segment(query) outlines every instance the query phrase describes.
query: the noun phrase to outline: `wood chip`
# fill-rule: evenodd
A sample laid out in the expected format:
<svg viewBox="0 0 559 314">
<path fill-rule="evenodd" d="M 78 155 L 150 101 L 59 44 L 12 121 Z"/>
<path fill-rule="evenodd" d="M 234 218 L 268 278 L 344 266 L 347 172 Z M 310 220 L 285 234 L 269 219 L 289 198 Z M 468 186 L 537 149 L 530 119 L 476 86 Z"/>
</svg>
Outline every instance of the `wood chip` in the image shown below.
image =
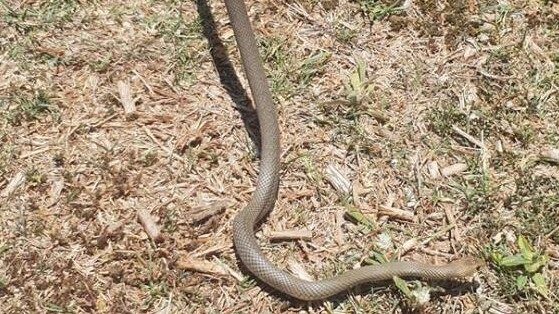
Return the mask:
<svg viewBox="0 0 559 314">
<path fill-rule="evenodd" d="M 343 229 L 343 225 L 345 221 L 344 217 L 345 213 L 342 211 L 336 211 L 334 217 L 335 223 L 332 225 L 334 229 L 333 232 L 334 241 L 339 245 L 341 246 L 341 245 L 345 244 L 344 237 Z"/>
<path fill-rule="evenodd" d="M 234 270 L 226 264 L 221 262 L 219 262 L 219 264 L 221 267 L 223 269 L 230 275 L 235 278 L 238 282 L 242 282 L 245 280 L 245 276 L 241 273 Z M 220 261 L 215 257 L 214 257 L 214 261 Z"/>
<path fill-rule="evenodd" d="M 417 238 L 412 238 L 408 240 L 401 245 L 398 250 L 398 254 L 401 256 L 413 249 L 418 245 L 418 241 Z"/>
<path fill-rule="evenodd" d="M 117 81 L 117 89 L 119 94 L 120 100 L 123 106 L 125 114 L 126 119 L 129 120 L 135 119 L 137 117 L 136 112 L 135 101 L 132 97 L 130 89 L 130 82 Z"/>
<path fill-rule="evenodd" d="M 382 112 L 377 110 L 371 110 L 369 111 L 368 111 L 375 119 L 382 123 L 385 123 L 389 122 L 390 119 Z"/>
<path fill-rule="evenodd" d="M 415 222 L 416 220 L 415 214 L 409 211 L 396 208 L 383 205 L 379 205 L 379 215 L 385 215 L 394 218 L 408 221 Z"/>
<path fill-rule="evenodd" d="M 442 169 L 440 171 L 443 176 L 448 177 L 457 174 L 462 173 L 462 172 L 467 170 L 468 168 L 467 164 L 463 163 L 458 163 L 446 167 Z"/>
<path fill-rule="evenodd" d="M 495 150 L 499 153 L 503 153 L 504 151 L 503 143 L 502 140 L 498 140 L 495 144 Z"/>
<path fill-rule="evenodd" d="M 559 163 L 559 149 L 549 149 L 542 152 L 541 152 L 540 156 L 542 159 L 550 162 Z"/>
<path fill-rule="evenodd" d="M 269 233 L 268 238 L 272 241 L 280 241 L 301 240 L 308 240 L 312 239 L 312 232 L 309 230 L 283 230 L 281 231 L 274 231 Z"/>
<path fill-rule="evenodd" d="M 116 233 L 120 232 L 124 225 L 125 225 L 126 221 L 125 219 L 122 219 L 118 221 L 113 223 L 112 223 L 107 227 L 106 232 L 108 236 L 112 236 L 118 234 Z"/>
<path fill-rule="evenodd" d="M 49 206 L 55 205 L 59 200 L 63 189 L 64 188 L 65 182 L 63 176 L 59 174 L 55 174 L 57 175 L 53 175 L 51 183 L 50 196 L 50 201 Z"/>
<path fill-rule="evenodd" d="M 205 250 L 204 251 L 193 254 L 192 256 L 198 258 L 198 257 L 202 257 L 210 255 L 214 255 L 218 253 L 222 252 L 231 248 L 232 248 L 232 244 L 227 245 L 223 245 L 219 244 L 221 245 L 214 246 Z"/>
<path fill-rule="evenodd" d="M 302 265 L 293 259 L 292 258 L 288 258 L 287 265 L 288 263 L 288 268 L 293 274 L 302 279 L 310 281 L 314 281 L 314 278 L 306 271 Z"/>
<path fill-rule="evenodd" d="M 349 194 L 351 191 L 351 184 L 350 180 L 343 175 L 336 167 L 332 165 L 328 165 L 326 169 L 326 175 L 327 179 L 332 186 L 338 191 L 345 194 Z"/>
<path fill-rule="evenodd" d="M 432 161 L 428 163 L 427 168 L 428 168 L 429 174 L 432 179 L 436 179 L 440 177 L 441 175 L 441 174 L 438 163 L 436 161 Z"/>
<path fill-rule="evenodd" d="M 9 183 L 0 195 L 0 196 L 4 197 L 8 197 L 12 195 L 18 187 L 19 187 L 24 184 L 26 180 L 25 173 L 23 172 L 18 172 L 10 181 Z"/>
<path fill-rule="evenodd" d="M 555 228 L 547 234 L 545 236 L 546 239 L 549 238 L 559 231 L 559 226 L 558 226 Z"/>
<path fill-rule="evenodd" d="M 396 201 L 397 198 L 395 194 L 391 192 L 390 192 L 386 199 L 385 203 L 384 201 L 384 206 L 387 207 L 392 207 Z"/>
<path fill-rule="evenodd" d="M 143 129 L 147 136 L 164 151 L 170 156 L 182 162 L 185 162 L 184 158 L 183 158 L 179 155 L 175 153 L 170 149 L 163 145 L 152 133 L 145 125 Z"/>
<path fill-rule="evenodd" d="M 379 135 L 393 142 L 397 142 L 400 140 L 399 136 L 395 134 L 395 133 L 384 127 L 379 127 L 378 129 L 377 127 L 378 135 Z"/>
<path fill-rule="evenodd" d="M 217 275 L 227 275 L 228 273 L 221 267 L 212 262 L 205 260 L 192 258 L 188 256 L 180 256 L 176 263 L 177 267 L 182 270 L 186 270 L 203 273 Z"/>
<path fill-rule="evenodd" d="M 151 239 L 155 242 L 161 242 L 163 239 L 162 235 L 161 235 L 159 226 L 156 223 L 154 219 L 145 209 L 141 208 L 137 210 L 137 215 L 138 219 L 143 227 L 145 231 Z"/>
<path fill-rule="evenodd" d="M 229 203 L 220 201 L 213 204 L 208 208 L 203 208 L 194 210 L 191 214 L 191 218 L 193 223 L 197 224 L 203 221 L 219 214 L 223 212 L 228 205 L 228 204 Z"/>
</svg>

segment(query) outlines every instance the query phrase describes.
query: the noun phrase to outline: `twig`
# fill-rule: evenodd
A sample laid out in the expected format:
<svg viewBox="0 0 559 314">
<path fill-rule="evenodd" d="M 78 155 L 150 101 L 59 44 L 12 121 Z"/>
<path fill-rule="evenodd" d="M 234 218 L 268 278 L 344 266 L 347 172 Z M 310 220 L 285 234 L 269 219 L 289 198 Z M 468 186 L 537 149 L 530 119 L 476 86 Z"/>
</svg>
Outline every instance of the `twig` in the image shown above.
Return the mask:
<svg viewBox="0 0 559 314">
<path fill-rule="evenodd" d="M 435 256 L 439 256 L 444 257 L 449 259 L 453 257 L 453 255 L 448 253 L 441 252 L 436 250 L 429 249 L 424 247 L 423 247 L 419 250 L 427 254 Z"/>
<path fill-rule="evenodd" d="M 20 159 L 25 159 L 27 158 L 35 155 L 44 153 L 50 150 L 52 148 L 50 147 L 45 147 L 29 152 L 25 153 L 20 155 Z"/>
<path fill-rule="evenodd" d="M 443 204 L 446 217 L 449 224 L 452 225 L 457 226 L 454 212 L 451 206 L 448 206 L 444 205 Z M 460 233 L 457 228 L 450 231 L 451 235 L 454 239 L 455 241 L 459 243 L 461 242 L 461 238 Z"/>
<path fill-rule="evenodd" d="M 92 127 L 96 128 L 101 126 L 118 116 L 118 113 L 115 113 L 93 124 L 92 123 Z"/>
<path fill-rule="evenodd" d="M 372 110 L 368 112 L 377 120 L 382 123 L 385 123 L 389 121 L 389 119 L 383 112 L 376 110 Z"/>
<path fill-rule="evenodd" d="M 192 256 L 197 258 L 200 257 L 211 255 L 222 252 L 233 247 L 232 246 L 231 244 L 227 245 L 220 245 L 214 246 L 203 251 L 193 254 Z"/>
<path fill-rule="evenodd" d="M 455 225 L 451 224 L 448 225 L 444 227 L 444 228 L 433 235 L 432 236 L 428 236 L 425 240 L 424 239 L 421 243 L 422 246 L 426 245 L 434 239 L 435 239 L 443 235 L 456 227 Z"/>
<path fill-rule="evenodd" d="M 417 246 L 418 242 L 417 238 L 411 238 L 403 243 L 402 245 L 398 247 L 398 254 L 400 257 Z"/>
<path fill-rule="evenodd" d="M 141 80 L 144 85 L 149 91 L 150 95 L 153 95 L 154 93 L 153 89 L 152 88 L 148 83 L 143 77 L 143 76 L 139 74 L 136 70 L 132 69 L 132 72 Z"/>
<path fill-rule="evenodd" d="M 471 135 L 467 133 L 454 124 L 452 127 L 452 129 L 453 131 L 464 138 L 480 148 L 484 150 L 486 149 L 485 145 L 480 141 Z"/>
<path fill-rule="evenodd" d="M 476 67 L 477 72 L 484 76 L 489 78 L 492 79 L 502 81 L 508 81 L 515 78 L 515 76 L 501 76 L 489 73 L 482 69 L 478 67 L 477 69 Z"/>
<path fill-rule="evenodd" d="M 158 141 L 148 128 L 144 126 L 143 128 L 145 133 L 147 134 L 149 138 L 163 150 L 170 156 L 171 156 L 182 162 L 185 162 L 184 158 L 183 158 L 175 153 L 171 150 L 164 146 L 162 143 Z"/>
<path fill-rule="evenodd" d="M 440 177 L 441 175 L 441 171 L 440 171 L 438 163 L 436 161 L 432 161 L 427 164 L 427 169 L 428 167 L 429 174 L 432 179 L 436 179 Z"/>
<path fill-rule="evenodd" d="M 283 230 L 281 231 L 274 231 L 269 234 L 268 237 L 271 241 L 279 241 L 300 240 L 308 240 L 312 239 L 312 232 L 309 230 Z"/>
<path fill-rule="evenodd" d="M 414 222 L 416 221 L 416 217 L 413 213 L 409 211 L 396 208 L 383 205 L 379 205 L 379 214 L 404 220 Z"/>
<path fill-rule="evenodd" d="M 215 261 L 225 270 L 239 282 L 243 282 L 245 279 L 245 277 L 240 273 L 234 270 L 225 263 L 222 262 L 214 256 L 214 261 Z"/>
<path fill-rule="evenodd" d="M 551 231 L 547 234 L 545 236 L 546 239 L 550 238 L 550 237 L 558 231 L 559 231 L 559 226 L 556 227 Z"/>
</svg>

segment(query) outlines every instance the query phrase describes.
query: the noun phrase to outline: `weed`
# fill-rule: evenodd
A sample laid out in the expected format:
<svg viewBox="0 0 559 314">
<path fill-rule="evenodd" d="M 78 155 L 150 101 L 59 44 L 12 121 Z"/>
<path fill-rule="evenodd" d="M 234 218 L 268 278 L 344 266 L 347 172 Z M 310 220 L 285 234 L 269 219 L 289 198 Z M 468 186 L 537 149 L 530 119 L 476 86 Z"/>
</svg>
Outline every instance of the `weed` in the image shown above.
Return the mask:
<svg viewBox="0 0 559 314">
<path fill-rule="evenodd" d="M 8 123 L 15 126 L 19 126 L 24 121 L 30 121 L 37 120 L 46 113 L 50 113 L 55 121 L 59 120 L 58 109 L 52 105 L 49 98 L 44 91 L 39 91 L 30 99 L 22 97 L 19 98 L 15 107 L 7 112 L 6 116 Z"/>
<path fill-rule="evenodd" d="M 357 37 L 358 33 L 357 31 L 341 23 L 337 23 L 335 26 L 335 35 L 336 39 L 342 43 L 346 44 L 350 43 L 353 39 Z"/>
<path fill-rule="evenodd" d="M 295 94 L 295 88 L 294 84 L 290 79 L 290 73 L 294 68 L 295 61 L 289 57 L 290 53 L 286 50 L 287 44 L 285 40 L 279 37 L 273 37 L 261 40 L 260 41 L 260 45 L 264 61 L 267 67 L 269 67 L 270 85 L 273 96 L 281 95 L 285 97 L 289 97 Z"/>
<path fill-rule="evenodd" d="M 248 276 L 245 276 L 241 282 L 239 283 L 240 287 L 244 290 L 248 290 L 256 286 L 257 283 L 256 280 Z"/>
<path fill-rule="evenodd" d="M 541 271 L 547 264 L 549 257 L 541 252 L 536 251 L 523 235 L 519 235 L 516 242 L 518 253 L 513 255 L 505 254 L 501 250 L 489 249 L 488 254 L 490 258 L 495 265 L 505 275 L 500 278 L 506 293 L 511 296 L 528 293 L 530 291 L 534 291 L 546 298 L 549 297 L 548 285 L 544 276 Z"/>
<path fill-rule="evenodd" d="M 176 65 L 175 66 L 175 83 L 178 85 L 188 85 L 192 84 L 195 80 L 195 73 L 196 59 L 193 54 L 193 50 L 189 47 L 182 47 L 177 49 L 175 56 Z"/>
<path fill-rule="evenodd" d="M 36 168 L 32 168 L 25 173 L 26 178 L 26 182 L 33 186 L 36 186 L 46 182 L 46 177 L 37 169 Z"/>
<path fill-rule="evenodd" d="M 392 4 L 384 3 L 388 1 L 370 0 L 359 0 L 358 2 L 360 5 L 362 12 L 368 17 L 371 22 L 382 19 L 390 15 L 402 12 L 402 8 L 399 6 L 401 1 L 394 1 Z"/>
<path fill-rule="evenodd" d="M 113 56 L 110 52 L 97 59 L 90 62 L 89 61 L 89 65 L 90 69 L 98 73 L 105 73 L 110 67 L 113 61 Z"/>
<path fill-rule="evenodd" d="M 288 46 L 286 40 L 280 37 L 273 37 L 260 40 L 260 45 L 266 67 L 269 68 L 268 72 L 270 77 L 270 87 L 274 97 L 281 96 L 285 98 L 290 98 L 295 95 L 298 94 L 308 86 L 313 78 L 322 72 L 328 59 L 330 58 L 330 54 L 322 51 L 313 51 L 301 61 L 296 61 L 296 59 L 287 48 Z"/>
<path fill-rule="evenodd" d="M 174 81 L 176 85 L 188 86 L 194 83 L 195 79 L 195 70 L 198 64 L 197 63 L 198 58 L 196 53 L 199 49 L 195 46 L 201 37 L 202 31 L 202 22 L 199 17 L 190 21 L 185 21 L 181 15 L 181 10 L 177 8 L 174 3 L 168 10 L 154 16 L 150 16 L 144 19 L 144 27 L 157 33 L 157 36 L 173 45 L 166 47 L 167 53 L 173 56 L 174 66 Z"/>
<path fill-rule="evenodd" d="M 346 96 L 351 105 L 355 106 L 361 104 L 363 100 L 369 97 L 372 90 L 372 86 L 368 80 L 366 74 L 366 63 L 362 60 L 357 60 L 357 65 L 354 71 L 350 75 L 348 81 L 344 83 L 345 91 Z"/>
<path fill-rule="evenodd" d="M 352 206 L 348 206 L 348 210 L 346 211 L 345 216 L 350 220 L 354 222 L 363 227 L 363 231 L 364 229 L 366 234 L 367 233 L 375 229 L 376 225 L 376 223 L 371 218 L 367 216 L 360 210 L 359 209 Z"/>
<path fill-rule="evenodd" d="M 303 60 L 300 65 L 298 71 L 295 72 L 298 73 L 296 80 L 302 88 L 306 87 L 310 82 L 312 78 L 324 71 L 325 64 L 330 57 L 330 53 L 321 51 L 312 54 L 308 57 Z"/>
<path fill-rule="evenodd" d="M 151 307 L 154 303 L 159 301 L 163 298 L 167 297 L 169 293 L 169 288 L 165 283 L 149 282 L 148 284 L 143 286 L 143 290 L 148 294 L 147 298 L 144 301 L 144 306 Z"/>
<path fill-rule="evenodd" d="M 158 155 L 156 151 L 148 151 L 142 155 L 141 160 L 142 165 L 147 168 L 148 167 L 153 166 L 158 160 Z"/>
</svg>

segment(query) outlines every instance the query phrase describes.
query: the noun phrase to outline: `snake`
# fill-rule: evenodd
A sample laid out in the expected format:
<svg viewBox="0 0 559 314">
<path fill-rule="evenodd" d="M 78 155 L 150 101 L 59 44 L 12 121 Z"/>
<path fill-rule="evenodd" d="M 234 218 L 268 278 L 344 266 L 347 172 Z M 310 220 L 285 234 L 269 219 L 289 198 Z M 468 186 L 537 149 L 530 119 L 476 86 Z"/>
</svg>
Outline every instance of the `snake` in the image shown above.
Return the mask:
<svg viewBox="0 0 559 314">
<path fill-rule="evenodd" d="M 258 244 L 255 234 L 255 230 L 263 218 L 269 214 L 272 210 L 277 199 L 280 179 L 280 134 L 277 109 L 274 104 L 253 29 L 250 22 L 245 2 L 241 0 L 224 0 L 239 52 L 242 64 L 251 92 L 260 128 L 261 143 L 259 172 L 256 181 L 256 187 L 248 203 L 233 219 L 232 225 L 233 243 L 237 256 L 248 271 L 262 282 L 279 291 L 296 299 L 307 301 L 322 300 L 347 291 L 356 286 L 367 283 L 369 284 L 391 280 L 396 276 L 404 278 L 410 277 L 436 281 L 457 279 L 472 276 L 484 262 L 480 259 L 470 255 L 441 266 L 409 261 L 395 261 L 382 264 L 365 266 L 347 271 L 331 278 L 314 281 L 303 280 L 279 268 L 266 258 Z"/>
</svg>

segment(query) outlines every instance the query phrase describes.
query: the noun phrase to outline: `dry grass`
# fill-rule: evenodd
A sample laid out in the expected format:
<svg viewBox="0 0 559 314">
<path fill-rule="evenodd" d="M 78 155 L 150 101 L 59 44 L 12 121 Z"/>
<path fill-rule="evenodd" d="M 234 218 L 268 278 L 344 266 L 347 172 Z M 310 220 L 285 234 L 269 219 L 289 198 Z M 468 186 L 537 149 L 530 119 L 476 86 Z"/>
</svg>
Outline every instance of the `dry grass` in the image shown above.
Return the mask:
<svg viewBox="0 0 559 314">
<path fill-rule="evenodd" d="M 308 304 L 287 300 L 249 277 L 238 263 L 231 245 L 230 220 L 249 199 L 258 168 L 251 129 L 255 125 L 242 83 L 238 55 L 222 1 L 211 1 L 211 16 L 205 1 L 0 1 L 0 8 L 0 303 L 4 313 L 48 312 L 149 313 L 379 313 L 383 312 L 460 313 L 557 313 L 559 289 L 559 172 L 557 160 L 541 158 L 540 153 L 558 148 L 559 5 L 551 1 L 464 1 L 249 1 L 251 19 L 257 30 L 280 115 L 283 149 L 282 182 L 278 204 L 258 234 L 265 254 L 278 265 L 317 279 L 360 265 L 390 259 L 421 260 L 440 264 L 466 254 L 485 258 L 489 265 L 468 283 L 435 285 L 410 281 L 411 292 L 429 297 L 427 303 L 392 286 L 357 288 L 345 296 L 321 303 Z M 544 262 L 533 272 L 504 266 L 500 261 L 520 250 L 515 240 L 525 235 Z M 542 275 L 547 294 L 536 291 L 531 280 L 523 287 L 518 281 L 535 273 Z M 302 240 L 271 242 L 266 239 L 278 233 Z"/>
</svg>

